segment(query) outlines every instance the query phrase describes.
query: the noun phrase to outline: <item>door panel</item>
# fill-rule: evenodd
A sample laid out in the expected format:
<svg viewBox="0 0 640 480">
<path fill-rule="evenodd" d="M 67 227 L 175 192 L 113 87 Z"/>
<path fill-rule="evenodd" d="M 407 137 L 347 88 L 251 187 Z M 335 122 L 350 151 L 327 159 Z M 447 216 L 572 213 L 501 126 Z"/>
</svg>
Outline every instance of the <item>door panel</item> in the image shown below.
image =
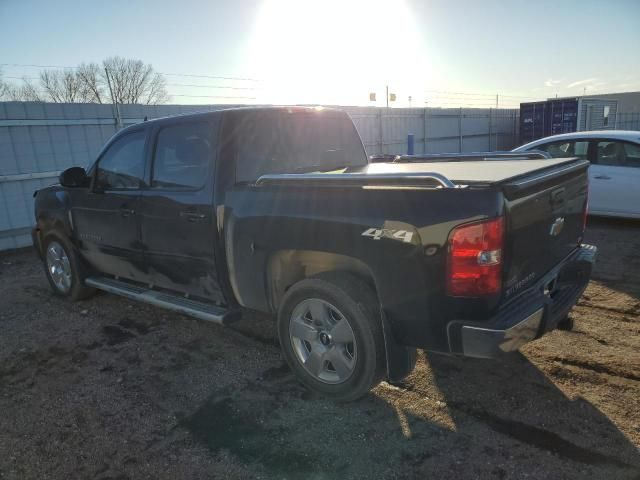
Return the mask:
<svg viewBox="0 0 640 480">
<path fill-rule="evenodd" d="M 215 267 L 214 247 L 215 220 L 210 198 L 183 192 L 156 192 L 148 191 L 143 193 L 140 201 L 141 223 L 141 233 L 145 259 L 148 265 L 152 283 L 156 286 L 218 302 L 222 300 Z"/>
<path fill-rule="evenodd" d="M 594 145 L 594 163 L 590 168 L 590 187 L 589 210 L 593 213 L 640 214 L 640 147 L 625 142 L 601 140 Z"/>
<path fill-rule="evenodd" d="M 74 203 L 76 207 L 72 208 L 72 214 L 73 222 L 82 253 L 91 265 L 100 272 L 137 281 L 146 281 L 147 275 L 138 239 L 138 221 L 137 212 L 139 201 L 139 192 L 114 192 L 98 193 L 88 192 L 82 200 Z"/>
<path fill-rule="evenodd" d="M 219 303 L 223 301 L 215 263 L 216 222 L 213 208 L 214 126 L 208 122 L 182 122 L 160 128 L 155 134 L 155 145 L 150 184 L 150 188 L 142 192 L 140 202 L 141 239 L 145 260 L 149 266 L 150 282 L 157 286 Z"/>
<path fill-rule="evenodd" d="M 105 151 L 96 164 L 92 188 L 72 191 L 74 206 L 71 211 L 74 229 L 82 253 L 89 263 L 100 272 L 137 281 L 147 281 L 147 276 L 139 240 L 139 227 L 138 212 L 140 189 L 143 183 L 145 160 L 146 131 L 142 130 L 128 133 L 116 139 Z"/>
</svg>

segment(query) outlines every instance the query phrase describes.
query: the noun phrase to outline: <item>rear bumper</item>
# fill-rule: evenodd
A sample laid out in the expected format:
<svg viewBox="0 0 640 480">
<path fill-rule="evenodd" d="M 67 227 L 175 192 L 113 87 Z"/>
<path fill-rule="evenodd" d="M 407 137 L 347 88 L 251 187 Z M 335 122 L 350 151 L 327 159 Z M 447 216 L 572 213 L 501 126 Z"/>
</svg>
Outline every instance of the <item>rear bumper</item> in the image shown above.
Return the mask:
<svg viewBox="0 0 640 480">
<path fill-rule="evenodd" d="M 541 336 L 546 332 L 553 330 L 580 298 L 588 283 L 597 251 L 596 246 L 582 245 L 532 287 L 504 305 L 493 318 L 485 322 L 467 322 L 460 320 L 450 322 L 447 329 L 449 344 L 451 352 L 471 357 L 488 358 L 497 357 L 504 353 L 516 350 L 524 344 Z"/>
</svg>

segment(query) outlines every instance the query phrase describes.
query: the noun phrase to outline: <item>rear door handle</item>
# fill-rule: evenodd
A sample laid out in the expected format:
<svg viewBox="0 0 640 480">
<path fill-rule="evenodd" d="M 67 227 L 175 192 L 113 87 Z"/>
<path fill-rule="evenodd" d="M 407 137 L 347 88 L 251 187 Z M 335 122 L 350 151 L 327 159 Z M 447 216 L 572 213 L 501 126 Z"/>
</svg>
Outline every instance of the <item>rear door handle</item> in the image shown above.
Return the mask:
<svg viewBox="0 0 640 480">
<path fill-rule="evenodd" d="M 120 208 L 120 212 L 123 217 L 127 217 L 135 214 L 135 210 L 127 208 Z"/>
<path fill-rule="evenodd" d="M 599 175 L 592 177 L 596 179 L 610 180 L 611 178 L 611 177 L 604 175 Z"/>
<path fill-rule="evenodd" d="M 194 212 L 190 211 L 182 211 L 184 212 L 180 212 L 180 216 L 190 222 L 198 222 L 203 221 L 206 217 L 207 216 L 203 213 Z"/>
</svg>

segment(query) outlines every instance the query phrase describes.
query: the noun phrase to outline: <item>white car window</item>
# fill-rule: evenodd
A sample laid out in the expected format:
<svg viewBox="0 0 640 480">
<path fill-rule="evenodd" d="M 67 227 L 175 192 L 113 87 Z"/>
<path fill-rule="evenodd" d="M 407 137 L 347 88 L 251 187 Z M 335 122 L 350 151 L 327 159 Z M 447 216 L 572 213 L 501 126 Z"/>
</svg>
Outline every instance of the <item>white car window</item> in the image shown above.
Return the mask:
<svg viewBox="0 0 640 480">
<path fill-rule="evenodd" d="M 626 156 L 626 166 L 640 168 L 640 145 L 636 144 L 628 143 L 623 143 Z"/>
<path fill-rule="evenodd" d="M 640 167 L 640 147 L 636 145 L 620 141 L 601 141 L 597 143 L 597 156 L 596 163 L 601 165 L 616 166 L 621 166 Z"/>
<path fill-rule="evenodd" d="M 559 141 L 536 147 L 536 149 L 545 151 L 555 158 L 576 157 L 583 159 L 587 159 L 588 141 Z"/>
</svg>

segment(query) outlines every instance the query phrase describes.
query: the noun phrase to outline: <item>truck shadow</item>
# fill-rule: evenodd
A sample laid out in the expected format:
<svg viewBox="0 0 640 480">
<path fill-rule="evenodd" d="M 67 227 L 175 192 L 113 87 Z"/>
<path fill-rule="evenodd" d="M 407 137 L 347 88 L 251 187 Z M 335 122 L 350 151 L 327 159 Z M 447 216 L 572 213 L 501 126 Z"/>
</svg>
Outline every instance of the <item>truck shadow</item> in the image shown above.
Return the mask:
<svg viewBox="0 0 640 480">
<path fill-rule="evenodd" d="M 501 359 L 489 360 L 464 358 L 433 354 L 424 354 L 424 367 L 422 380 L 430 380 L 441 393 L 459 433 L 475 436 L 474 422 L 491 431 L 495 435 L 487 435 L 486 440 L 494 436 L 498 448 L 500 435 L 530 450 L 534 456 L 540 456 L 539 451 L 550 453 L 555 460 L 570 461 L 579 469 L 587 467 L 612 473 L 616 479 L 632 474 L 635 479 L 640 471 L 640 451 L 605 414 L 581 396 L 571 398 L 554 383 L 547 374 L 520 352 L 516 352 Z M 571 371 L 554 364 L 551 368 L 555 377 L 572 382 Z M 420 385 L 411 379 L 407 385 Z M 468 429 L 463 427 L 472 424 Z"/>
<path fill-rule="evenodd" d="M 518 475 L 533 471 L 545 478 L 573 476 L 595 478 L 637 478 L 640 466 L 640 455 L 637 449 L 604 414 L 583 398 L 570 399 L 521 353 L 499 362 L 421 354 L 418 368 L 403 384 L 395 386 L 383 384 L 362 400 L 348 404 L 339 404 L 316 397 L 300 387 L 286 365 L 265 370 L 260 377 L 242 386 L 215 392 L 197 411 L 182 419 L 181 425 L 213 452 L 229 452 L 246 465 L 252 465 L 270 478 L 412 478 L 437 472 L 438 478 L 505 478 L 509 473 Z"/>
</svg>

